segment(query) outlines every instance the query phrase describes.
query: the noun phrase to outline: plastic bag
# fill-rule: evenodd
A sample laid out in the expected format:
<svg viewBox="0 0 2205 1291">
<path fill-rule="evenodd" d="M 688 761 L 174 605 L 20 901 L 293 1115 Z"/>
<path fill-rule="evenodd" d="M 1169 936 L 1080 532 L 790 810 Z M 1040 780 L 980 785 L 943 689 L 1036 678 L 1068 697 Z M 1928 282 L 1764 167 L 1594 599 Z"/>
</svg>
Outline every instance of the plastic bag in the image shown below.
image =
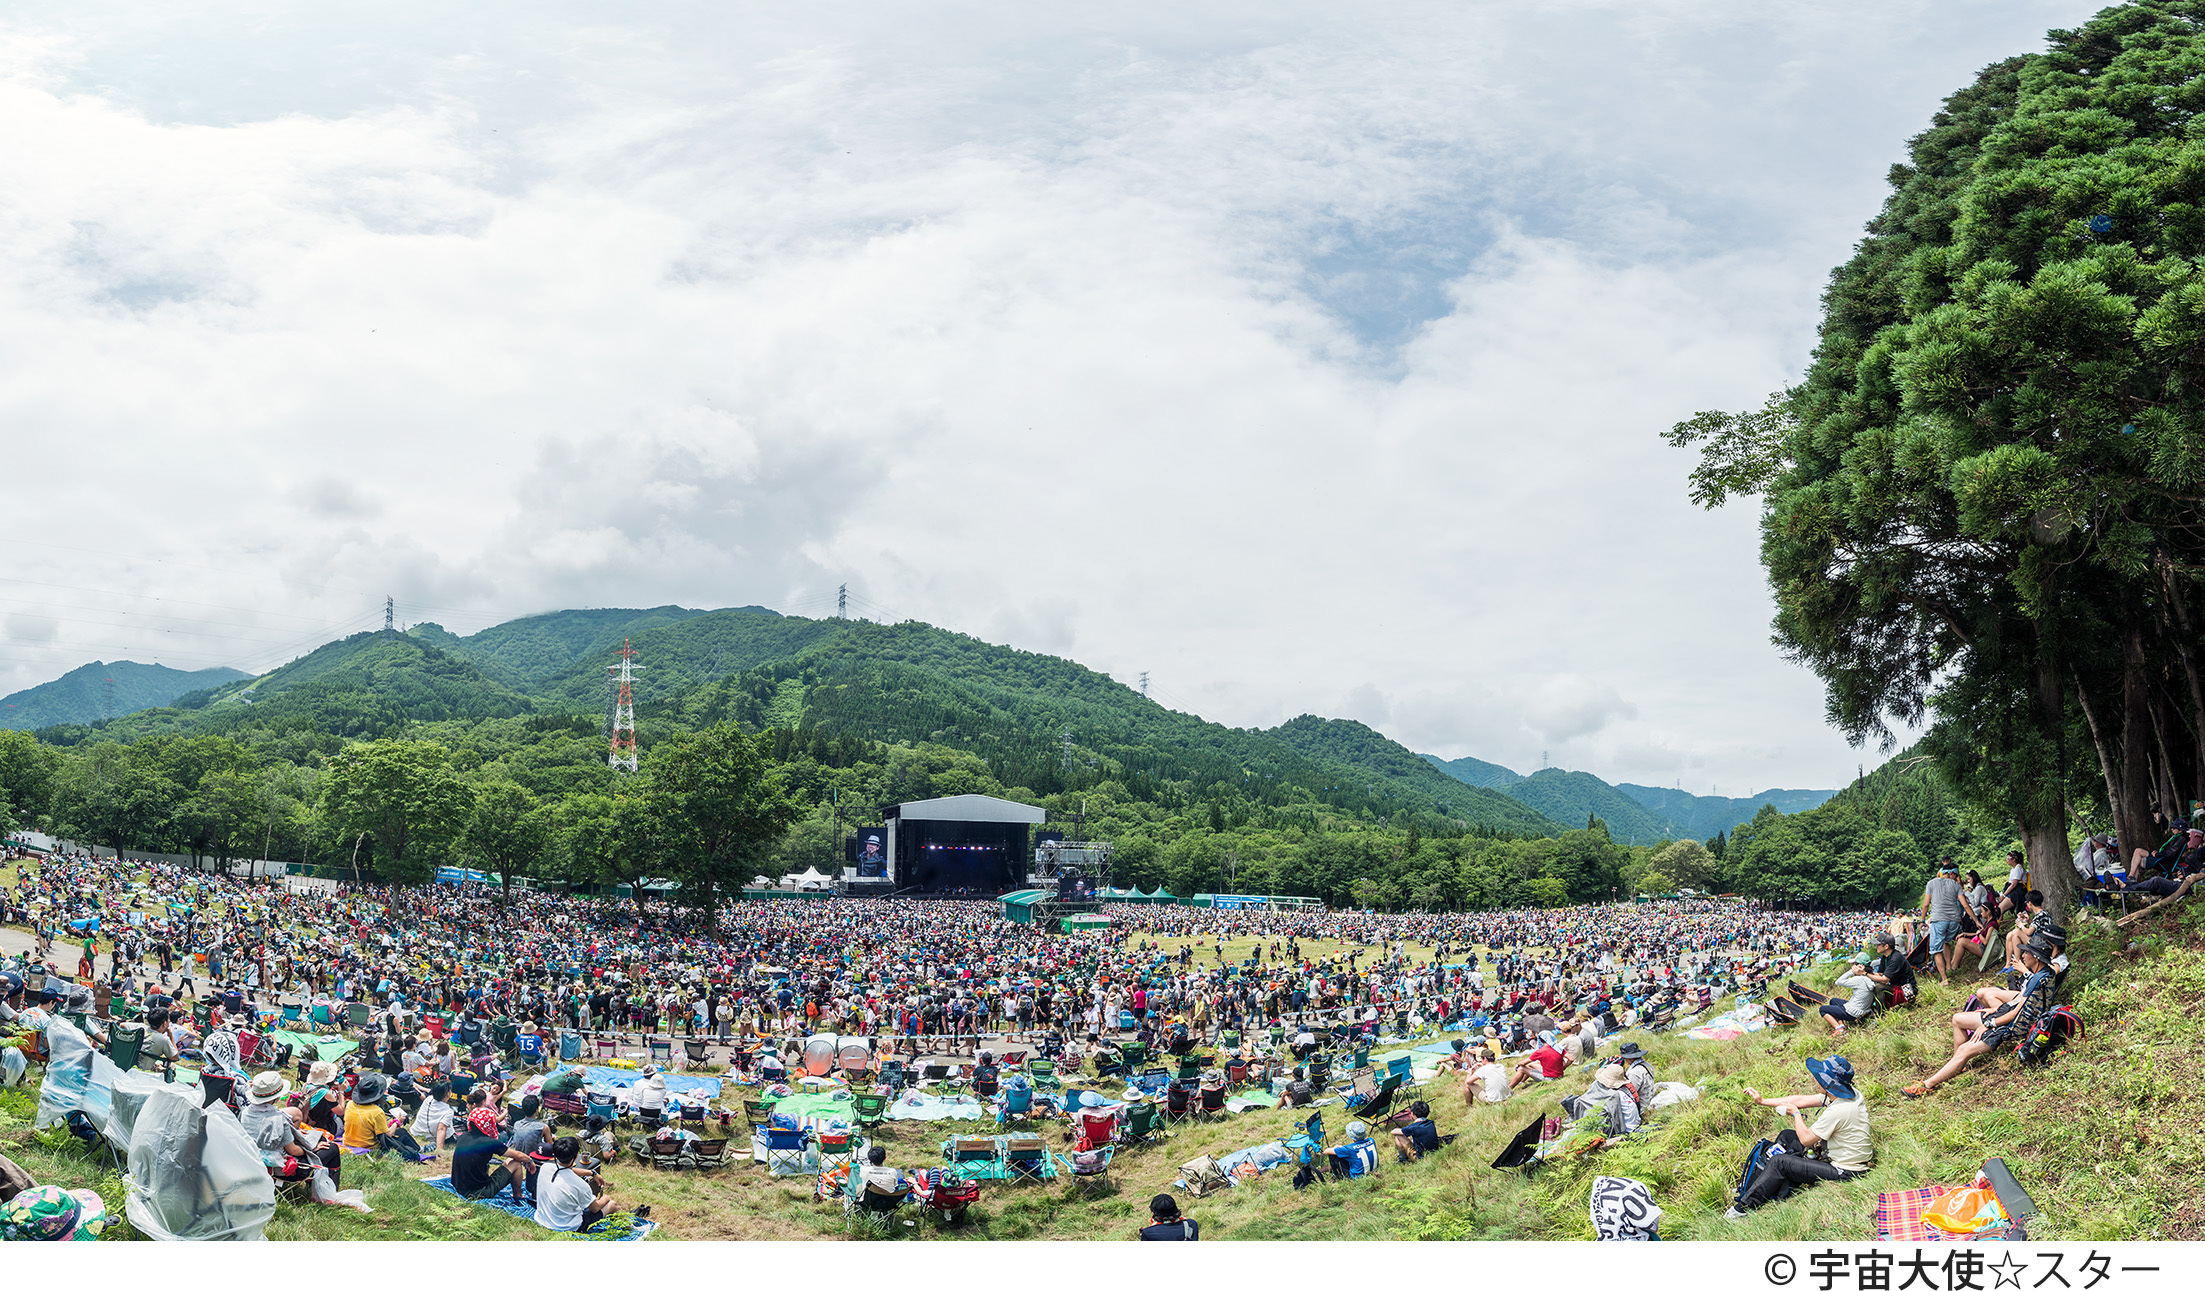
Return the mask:
<svg viewBox="0 0 2205 1291">
<path fill-rule="evenodd" d="M 145 1099 L 134 1120 L 128 1157 L 126 1213 L 137 1230 L 157 1240 L 260 1240 L 275 1208 L 275 1191 L 259 1149 L 227 1110 L 201 1108 L 191 1086 L 163 1085 Z"/>
<path fill-rule="evenodd" d="M 365 1214 L 374 1213 L 364 1200 L 364 1191 L 358 1189 L 338 1191 L 326 1168 L 317 1166 L 313 1170 L 310 1185 L 310 1193 L 312 1200 L 320 1204 L 343 1205 Z"/>
<path fill-rule="evenodd" d="M 1924 1222 L 1945 1232 L 1964 1235 L 2007 1223 L 2007 1216 L 1998 1202 L 1995 1192 L 1990 1187 L 1970 1187 L 1949 1192 L 1935 1199 L 1924 1212 Z"/>
</svg>

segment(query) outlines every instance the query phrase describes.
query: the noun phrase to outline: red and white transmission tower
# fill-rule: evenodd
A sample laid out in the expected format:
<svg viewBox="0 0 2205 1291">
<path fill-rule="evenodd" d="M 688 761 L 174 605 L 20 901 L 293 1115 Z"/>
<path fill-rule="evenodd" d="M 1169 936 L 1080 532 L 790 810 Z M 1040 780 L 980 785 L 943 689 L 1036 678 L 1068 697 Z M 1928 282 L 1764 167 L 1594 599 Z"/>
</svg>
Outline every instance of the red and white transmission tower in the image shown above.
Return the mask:
<svg viewBox="0 0 2205 1291">
<path fill-rule="evenodd" d="M 607 763 L 614 768 L 634 772 L 638 766 L 635 741 L 632 693 L 632 673 L 641 670 L 632 664 L 635 653 L 628 642 L 624 640 L 619 663 L 608 668 L 612 678 L 617 682 L 617 695 L 611 734 L 611 747 Z"/>
</svg>

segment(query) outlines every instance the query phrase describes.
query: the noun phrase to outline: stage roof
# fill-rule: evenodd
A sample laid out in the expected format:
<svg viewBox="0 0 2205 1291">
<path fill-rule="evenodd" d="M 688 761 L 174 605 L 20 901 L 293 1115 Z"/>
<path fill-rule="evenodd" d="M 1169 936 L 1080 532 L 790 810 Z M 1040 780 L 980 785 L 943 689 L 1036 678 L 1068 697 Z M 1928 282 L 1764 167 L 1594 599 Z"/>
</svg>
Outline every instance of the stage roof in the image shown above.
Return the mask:
<svg viewBox="0 0 2205 1291">
<path fill-rule="evenodd" d="M 884 814 L 904 820 L 938 820 L 947 821 L 1040 824 L 1046 821 L 1046 810 L 985 795 L 966 794 L 902 804 L 891 808 Z"/>
</svg>

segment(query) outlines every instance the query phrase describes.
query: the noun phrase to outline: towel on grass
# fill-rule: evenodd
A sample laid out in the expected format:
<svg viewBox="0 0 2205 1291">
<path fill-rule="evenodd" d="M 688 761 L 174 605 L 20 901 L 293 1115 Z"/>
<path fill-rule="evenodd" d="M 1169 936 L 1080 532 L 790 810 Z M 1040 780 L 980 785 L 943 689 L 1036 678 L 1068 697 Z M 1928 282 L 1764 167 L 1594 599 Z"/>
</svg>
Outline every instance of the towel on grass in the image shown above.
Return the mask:
<svg viewBox="0 0 2205 1291">
<path fill-rule="evenodd" d="M 1947 1242 L 1981 1240 L 2004 1240 L 2007 1234 L 2003 1224 L 1971 1234 L 1955 1234 L 1928 1224 L 1924 1217 L 1929 1207 L 1940 1197 L 1954 1189 L 1945 1185 L 1934 1184 L 1924 1188 L 1879 1194 L 1875 1211 L 1875 1222 L 1878 1240 L 1900 1242 Z"/>
<path fill-rule="evenodd" d="M 490 1199 L 469 1199 L 471 1204 L 487 1207 L 534 1224 L 534 1207 L 512 1201 L 510 1192 L 502 1191 Z M 604 1240 L 640 1241 L 649 1235 L 657 1226 L 655 1221 L 646 1220 L 635 1223 L 628 1236 Z M 420 1180 L 427 1186 L 455 1197 L 459 1196 L 452 1187 L 449 1175 Z"/>
</svg>

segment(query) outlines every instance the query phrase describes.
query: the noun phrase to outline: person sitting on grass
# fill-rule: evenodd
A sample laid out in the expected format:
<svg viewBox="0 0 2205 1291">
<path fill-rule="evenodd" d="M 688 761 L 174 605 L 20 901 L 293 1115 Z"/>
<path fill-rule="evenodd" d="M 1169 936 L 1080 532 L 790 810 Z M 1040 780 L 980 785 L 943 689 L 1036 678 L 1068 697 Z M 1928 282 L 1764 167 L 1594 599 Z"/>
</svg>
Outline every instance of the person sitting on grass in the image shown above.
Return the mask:
<svg viewBox="0 0 2205 1291">
<path fill-rule="evenodd" d="M 1199 1226 L 1197 1221 L 1183 1217 L 1176 1200 L 1169 1192 L 1155 1195 L 1150 1204 L 1151 1223 L 1139 1230 L 1138 1236 L 1141 1241 L 1199 1241 Z"/>
<path fill-rule="evenodd" d="M 577 1167 L 583 1151 L 579 1139 L 569 1136 L 552 1141 L 537 1183 L 534 1218 L 539 1227 L 558 1232 L 579 1232 L 604 1219 L 618 1214 L 611 1191 L 596 1174 Z M 633 1217 L 639 1221 L 649 1218 L 650 1206 L 637 1207 Z"/>
<path fill-rule="evenodd" d="M 2020 949 L 2022 962 L 2029 975 L 2018 992 L 1992 988 L 1977 992 L 1979 997 L 1989 996 L 1997 1001 L 1988 1007 L 1952 1015 L 1953 1054 L 1943 1067 L 1923 1080 L 1904 1087 L 1901 1092 L 1911 1098 L 1922 1097 L 1957 1074 L 1977 1056 L 2011 1046 L 2026 1036 L 2050 1005 L 2055 974 L 2050 965 L 2056 953 L 2041 932 Z"/>
<path fill-rule="evenodd" d="M 1481 1100 L 1487 1103 L 1506 1102 L 1514 1090 L 1508 1070 L 1490 1051 L 1482 1048 L 1472 1051 L 1475 1056 L 1472 1067 L 1464 1082 L 1464 1100 L 1466 1108 Z"/>
<path fill-rule="evenodd" d="M 425 1152 L 432 1157 L 444 1151 L 447 1141 L 457 1134 L 458 1118 L 449 1101 L 450 1086 L 439 1082 L 430 1087 L 409 1124 L 409 1130 L 417 1141 L 427 1145 Z"/>
<path fill-rule="evenodd" d="M 1441 1136 L 1431 1118 L 1431 1109 L 1426 1102 L 1419 1100 L 1412 1103 L 1410 1110 L 1415 1120 L 1392 1130 L 1391 1137 L 1397 1150 L 1397 1157 L 1403 1164 L 1419 1159 L 1428 1152 L 1437 1150 L 1452 1140 L 1453 1136 Z"/>
<path fill-rule="evenodd" d="M 1316 1088 L 1308 1076 L 1307 1069 L 1298 1067 L 1274 1106 L 1278 1108 L 1307 1106 L 1316 1097 Z"/>
<path fill-rule="evenodd" d="M 615 1133 L 610 1123 L 603 1116 L 590 1116 L 586 1125 L 583 1139 L 586 1155 L 583 1164 L 585 1168 L 595 1171 L 608 1166 L 617 1159 L 620 1151 Z"/>
<path fill-rule="evenodd" d="M 1859 956 L 1833 984 L 1837 989 L 1849 992 L 1849 998 L 1825 1003 L 1817 1011 L 1828 1025 L 1833 1038 L 1845 1036 L 1848 1025 L 1866 1016 L 1872 1007 L 1877 981 L 1865 971 L 1869 967 L 1868 956 Z"/>
<path fill-rule="evenodd" d="M 1795 1190 L 1824 1181 L 1842 1181 L 1860 1177 L 1874 1164 L 1866 1099 L 1854 1086 L 1854 1072 L 1848 1059 L 1834 1055 L 1826 1059 L 1806 1059 L 1806 1068 L 1822 1092 L 1767 1099 L 1750 1086 L 1743 1092 L 1757 1104 L 1776 1108 L 1788 1116 L 1792 1124 L 1776 1140 L 1786 1151 L 1768 1157 L 1724 1215 L 1734 1221 L 1745 1218 L 1746 1213 L 1775 1198 L 1787 1185 Z M 1823 1109 L 1811 1127 L 1802 1112 L 1813 1107 Z"/>
<path fill-rule="evenodd" d="M 1332 1173 L 1334 1177 L 1358 1178 L 1375 1170 L 1378 1164 L 1377 1146 L 1370 1138 L 1368 1128 L 1362 1121 L 1350 1121 L 1346 1127 L 1345 1140 L 1330 1149 Z"/>
<path fill-rule="evenodd" d="M 408 1160 L 418 1160 L 421 1155 L 419 1145 L 402 1125 L 392 1121 L 384 1105 L 390 1093 L 386 1078 L 376 1073 L 367 1073 L 358 1079 L 345 1113 L 343 1144 L 350 1149 L 376 1152 L 396 1151 Z"/>
<path fill-rule="evenodd" d="M 470 1109 L 463 1129 L 453 1148 L 451 1184 L 456 1193 L 471 1200 L 490 1199 L 509 1187 L 515 1204 L 526 1204 L 526 1186 L 533 1163 L 500 1135 L 497 1112 L 483 1105 Z"/>
<path fill-rule="evenodd" d="M 1511 1090 L 1532 1080 L 1555 1080 L 1560 1078 L 1570 1063 L 1566 1051 L 1557 1047 L 1555 1033 L 1551 1031 L 1540 1032 L 1541 1044 L 1519 1063 L 1510 1081 Z"/>
</svg>

